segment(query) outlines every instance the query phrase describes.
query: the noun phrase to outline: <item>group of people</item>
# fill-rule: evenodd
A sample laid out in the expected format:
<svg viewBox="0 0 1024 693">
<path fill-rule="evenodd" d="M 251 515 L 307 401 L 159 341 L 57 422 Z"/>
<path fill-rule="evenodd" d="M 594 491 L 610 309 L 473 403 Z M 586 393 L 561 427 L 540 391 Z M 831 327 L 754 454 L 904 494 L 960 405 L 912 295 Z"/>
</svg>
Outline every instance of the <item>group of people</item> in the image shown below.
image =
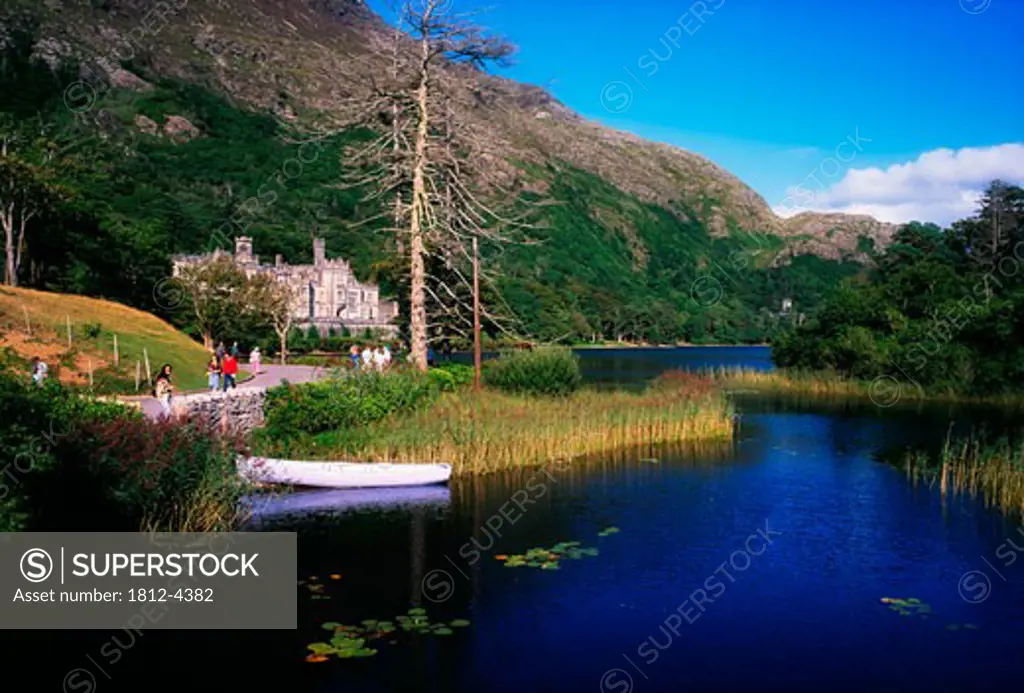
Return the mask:
<svg viewBox="0 0 1024 693">
<path fill-rule="evenodd" d="M 220 342 L 211 357 L 207 365 L 208 385 L 211 391 L 221 390 L 226 392 L 228 388 L 235 389 L 237 385 L 239 348 L 236 341 L 230 349 L 225 348 L 224 342 Z M 261 364 L 262 356 L 258 346 L 250 352 L 249 359 L 252 373 L 257 374 L 261 372 Z"/>
<path fill-rule="evenodd" d="M 365 370 L 364 371 L 374 370 L 378 372 L 382 372 L 388 368 L 392 361 L 392 354 L 389 346 L 386 344 L 374 347 L 368 346 L 361 349 L 356 345 L 353 345 L 350 349 L 350 357 L 355 371 Z"/>
</svg>

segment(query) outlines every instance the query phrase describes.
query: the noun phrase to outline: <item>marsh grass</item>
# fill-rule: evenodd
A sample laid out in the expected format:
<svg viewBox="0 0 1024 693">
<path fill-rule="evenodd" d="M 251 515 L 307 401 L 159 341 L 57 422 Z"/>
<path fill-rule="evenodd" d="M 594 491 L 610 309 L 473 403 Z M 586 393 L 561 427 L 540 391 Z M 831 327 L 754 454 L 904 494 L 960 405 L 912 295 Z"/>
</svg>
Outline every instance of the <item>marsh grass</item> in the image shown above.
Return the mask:
<svg viewBox="0 0 1024 693">
<path fill-rule="evenodd" d="M 987 444 L 979 440 L 972 439 L 956 442 L 947 441 L 938 459 L 934 460 L 919 452 L 906 456 L 904 468 L 906 475 L 915 485 L 922 482 L 931 486 L 938 485 L 944 498 L 948 495 L 964 496 L 982 499 L 987 508 L 997 508 L 1009 517 L 1024 521 L 1024 446 L 1011 444 L 1005 440 L 995 444 Z"/>
<path fill-rule="evenodd" d="M 848 378 L 834 371 L 803 371 L 783 369 L 771 371 L 762 371 L 746 368 L 723 368 L 709 371 L 708 375 L 716 382 L 729 390 L 740 392 L 747 391 L 759 394 L 829 399 L 861 399 L 886 407 L 898 404 L 929 402 L 956 404 L 989 404 L 1007 407 L 1024 408 L 1024 394 L 1006 393 L 980 396 L 949 390 L 925 390 L 898 375 L 884 376 L 871 381 Z"/>
<path fill-rule="evenodd" d="M 689 376 L 666 376 L 642 392 L 601 392 L 585 389 L 566 397 L 541 397 L 503 393 L 487 389 L 477 392 L 465 389 L 445 395 L 431 407 L 364 427 L 287 440 L 262 441 L 272 449 L 267 454 L 281 454 L 293 458 L 347 459 L 371 462 L 451 462 L 454 475 L 488 472 L 579 460 L 606 451 L 643 449 L 668 443 L 731 440 L 734 424 L 732 405 L 705 379 Z"/>
<path fill-rule="evenodd" d="M 708 373 L 718 383 L 728 388 L 740 390 L 751 390 L 761 394 L 798 395 L 828 397 L 855 397 L 867 399 L 871 397 L 871 383 L 847 378 L 833 372 L 809 372 L 778 370 L 764 371 L 746 368 L 720 368 Z"/>
</svg>

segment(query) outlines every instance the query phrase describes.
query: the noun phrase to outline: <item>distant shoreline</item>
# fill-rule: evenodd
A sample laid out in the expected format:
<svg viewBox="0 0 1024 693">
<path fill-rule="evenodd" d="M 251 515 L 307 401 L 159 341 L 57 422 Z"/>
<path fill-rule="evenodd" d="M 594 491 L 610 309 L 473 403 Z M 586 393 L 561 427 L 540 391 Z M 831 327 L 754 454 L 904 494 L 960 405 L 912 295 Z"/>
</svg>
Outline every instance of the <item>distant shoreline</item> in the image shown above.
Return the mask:
<svg viewBox="0 0 1024 693">
<path fill-rule="evenodd" d="M 655 345 L 621 344 L 608 344 L 586 345 L 575 346 L 569 347 L 575 350 L 627 349 L 665 349 L 688 348 L 770 348 L 771 344 L 716 344 L 677 344 Z"/>
</svg>

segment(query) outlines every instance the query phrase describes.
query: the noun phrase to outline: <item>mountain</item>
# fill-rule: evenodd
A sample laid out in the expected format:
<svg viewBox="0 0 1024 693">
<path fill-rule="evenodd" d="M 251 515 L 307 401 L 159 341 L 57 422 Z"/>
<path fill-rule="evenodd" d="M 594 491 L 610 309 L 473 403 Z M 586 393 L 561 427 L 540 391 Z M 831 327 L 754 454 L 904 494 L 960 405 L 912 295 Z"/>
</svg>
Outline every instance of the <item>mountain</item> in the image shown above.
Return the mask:
<svg viewBox="0 0 1024 693">
<path fill-rule="evenodd" d="M 805 213 L 786 220 L 775 215 L 763 198 L 737 178 L 700 155 L 617 131 L 580 117 L 541 88 L 474 71 L 459 114 L 487 131 L 507 154 L 503 165 L 527 180 L 528 192 L 559 203 L 545 209 L 541 244 L 508 250 L 494 260 L 502 266 L 501 294 L 525 331 L 546 339 L 603 337 L 656 341 L 762 341 L 771 336 L 781 298 L 793 298 L 799 311 L 812 312 L 829 285 L 857 271 L 866 236 L 881 248 L 896 229 L 866 217 Z M 78 129 L 89 128 L 108 181 L 90 180 L 88 213 L 100 223 L 113 218 L 151 229 L 156 242 L 146 245 L 147 263 L 158 264 L 157 252 L 194 252 L 209 240 L 210 226 L 219 226 L 278 169 L 296 145 L 288 123 L 330 123 L 344 101 L 360 94 L 355 74 L 388 69 L 367 47 L 393 30 L 359 0 L 43 0 L 7 0 L 0 36 L 9 53 L 29 42 L 22 56 L 38 70 L 43 63 L 53 72 L 73 66 L 84 83 L 68 85 L 66 76 L 30 103 L 9 93 L 0 108 L 27 118 L 33 106 L 57 121 L 69 117 L 53 106 L 56 86 Z M 353 196 L 336 189 L 338 161 L 317 161 L 246 229 L 264 257 L 280 252 L 295 261 L 304 260 L 311 222 L 328 238 L 329 252 L 351 256 L 354 266 L 388 284 L 386 247 L 381 237 L 353 230 L 352 220 L 366 213 Z M 110 286 L 109 279 L 73 279 L 60 270 L 41 277 L 60 288 L 104 293 L 150 308 L 144 287 L 155 284 L 150 266 L 139 268 L 134 286 Z M 721 288 L 712 302 L 693 289 L 710 273 Z M 757 246 L 750 262 L 733 268 L 736 252 Z M 327 143 L 325 156 L 335 156 L 334 142 Z M 130 180 L 129 190 L 112 182 Z"/>
</svg>

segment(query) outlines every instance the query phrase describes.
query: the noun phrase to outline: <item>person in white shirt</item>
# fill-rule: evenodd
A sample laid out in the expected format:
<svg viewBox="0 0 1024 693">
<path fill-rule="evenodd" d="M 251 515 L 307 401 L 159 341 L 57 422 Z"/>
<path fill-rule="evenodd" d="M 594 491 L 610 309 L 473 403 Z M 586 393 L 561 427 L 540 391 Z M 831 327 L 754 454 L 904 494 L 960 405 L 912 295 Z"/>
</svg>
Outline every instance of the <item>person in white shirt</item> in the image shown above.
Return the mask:
<svg viewBox="0 0 1024 693">
<path fill-rule="evenodd" d="M 392 355 L 389 347 L 386 343 L 383 347 L 383 365 L 385 369 L 389 367 L 392 359 Z"/>
<path fill-rule="evenodd" d="M 367 346 L 363 348 L 361 355 L 361 361 L 364 368 L 368 370 L 373 368 L 373 355 L 370 346 Z"/>
<path fill-rule="evenodd" d="M 32 380 L 38 387 L 42 387 L 48 372 L 48 365 L 37 356 L 32 358 Z"/>
</svg>

